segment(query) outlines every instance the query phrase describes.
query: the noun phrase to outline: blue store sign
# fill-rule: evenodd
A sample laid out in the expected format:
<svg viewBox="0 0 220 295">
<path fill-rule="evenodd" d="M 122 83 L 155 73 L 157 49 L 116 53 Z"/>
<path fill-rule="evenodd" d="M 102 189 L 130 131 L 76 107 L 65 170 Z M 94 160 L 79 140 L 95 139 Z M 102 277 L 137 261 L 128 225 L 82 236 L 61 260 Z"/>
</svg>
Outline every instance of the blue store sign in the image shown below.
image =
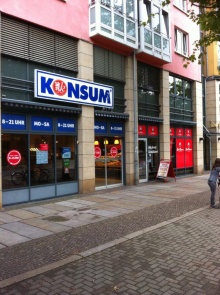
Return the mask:
<svg viewBox="0 0 220 295">
<path fill-rule="evenodd" d="M 62 119 L 57 119 L 57 131 L 62 132 L 74 132 L 76 131 L 76 127 L 75 120 L 71 119 L 64 119 L 60 118 Z"/>
<path fill-rule="evenodd" d="M 2 114 L 2 129 L 15 130 L 26 130 L 26 117 L 25 115 L 7 114 Z"/>
<path fill-rule="evenodd" d="M 35 97 L 43 99 L 58 100 L 72 103 L 88 105 L 109 108 L 113 108 L 114 104 L 113 100 L 114 96 L 114 88 L 111 86 L 104 85 L 92 82 L 81 80 L 74 78 L 52 73 L 39 70 L 35 69 L 35 78 L 34 82 L 35 92 Z"/>
<path fill-rule="evenodd" d="M 107 123 L 105 122 L 95 122 L 95 127 L 94 125 L 95 133 L 96 134 L 106 134 L 107 132 Z"/>
<path fill-rule="evenodd" d="M 124 132 L 123 128 L 123 124 L 121 123 L 110 123 L 110 132 L 111 134 L 115 134 L 120 135 L 118 134 L 122 135 Z"/>
<path fill-rule="evenodd" d="M 34 131 L 53 131 L 53 123 L 52 118 L 37 116 L 32 116 L 31 119 L 31 130 Z"/>
</svg>

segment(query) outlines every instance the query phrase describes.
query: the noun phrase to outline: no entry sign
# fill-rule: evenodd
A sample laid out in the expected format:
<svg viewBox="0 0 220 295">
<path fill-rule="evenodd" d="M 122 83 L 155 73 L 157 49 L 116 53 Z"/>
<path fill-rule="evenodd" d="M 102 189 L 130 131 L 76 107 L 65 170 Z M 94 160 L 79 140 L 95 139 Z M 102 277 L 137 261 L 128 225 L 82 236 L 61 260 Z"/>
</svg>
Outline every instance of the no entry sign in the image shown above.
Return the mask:
<svg viewBox="0 0 220 295">
<path fill-rule="evenodd" d="M 112 147 L 110 151 L 110 153 L 112 157 L 116 157 L 118 153 L 118 151 L 116 147 Z"/>
<path fill-rule="evenodd" d="M 99 147 L 95 147 L 94 150 L 95 159 L 99 158 L 101 155 L 101 149 Z"/>
<path fill-rule="evenodd" d="M 14 166 L 18 165 L 21 161 L 21 155 L 19 151 L 15 150 L 12 150 L 8 152 L 7 157 L 7 161 L 10 165 Z"/>
</svg>

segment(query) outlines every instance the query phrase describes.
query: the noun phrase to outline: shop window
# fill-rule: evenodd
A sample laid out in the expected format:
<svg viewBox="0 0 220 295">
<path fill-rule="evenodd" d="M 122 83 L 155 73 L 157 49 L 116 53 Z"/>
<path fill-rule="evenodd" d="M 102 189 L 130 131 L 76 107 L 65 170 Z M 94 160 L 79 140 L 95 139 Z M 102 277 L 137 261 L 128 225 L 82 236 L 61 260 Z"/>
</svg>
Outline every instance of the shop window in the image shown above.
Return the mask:
<svg viewBox="0 0 220 295">
<path fill-rule="evenodd" d="M 54 158 L 54 137 L 53 135 L 49 135 L 31 134 L 30 139 L 30 157 L 31 179 L 31 186 L 35 186 L 50 183 L 54 183 L 54 173 L 55 173 L 54 169 L 55 165 Z"/>
<path fill-rule="evenodd" d="M 3 190 L 6 189 L 16 189 L 22 187 L 26 187 L 29 185 L 29 181 L 30 171 L 28 171 L 28 152 L 27 139 L 27 135 L 23 134 L 7 134 L 3 133 L 2 136 L 2 186 Z M 14 150 L 17 152 L 15 156 L 18 160 L 17 163 L 12 161 L 7 157 L 9 153 Z M 20 161 L 19 159 L 20 156 Z"/>
<path fill-rule="evenodd" d="M 57 182 L 70 181 L 76 180 L 76 164 L 75 145 L 74 138 L 73 136 L 65 135 L 57 135 L 56 140 L 56 176 Z"/>
</svg>

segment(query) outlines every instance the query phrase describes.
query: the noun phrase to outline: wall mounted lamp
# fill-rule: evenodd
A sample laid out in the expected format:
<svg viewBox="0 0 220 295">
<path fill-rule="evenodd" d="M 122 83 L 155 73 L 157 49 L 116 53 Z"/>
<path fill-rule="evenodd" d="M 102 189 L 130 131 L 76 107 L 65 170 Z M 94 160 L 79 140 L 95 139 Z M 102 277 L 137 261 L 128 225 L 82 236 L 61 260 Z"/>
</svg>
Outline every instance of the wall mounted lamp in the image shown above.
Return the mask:
<svg viewBox="0 0 220 295">
<path fill-rule="evenodd" d="M 218 139 L 218 143 L 220 140 L 220 136 Z"/>
<path fill-rule="evenodd" d="M 205 138 L 201 137 L 199 138 L 199 142 L 203 141 L 204 139 Z"/>
</svg>

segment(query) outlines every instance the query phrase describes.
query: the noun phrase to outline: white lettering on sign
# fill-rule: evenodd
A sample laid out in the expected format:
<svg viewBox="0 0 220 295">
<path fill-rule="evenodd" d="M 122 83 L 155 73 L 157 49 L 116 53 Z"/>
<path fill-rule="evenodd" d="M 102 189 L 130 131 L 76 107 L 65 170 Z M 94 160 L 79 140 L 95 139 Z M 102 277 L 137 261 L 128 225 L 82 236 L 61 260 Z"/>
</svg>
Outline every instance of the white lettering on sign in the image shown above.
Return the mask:
<svg viewBox="0 0 220 295">
<path fill-rule="evenodd" d="M 85 104 L 102 107 L 113 108 L 113 101 L 114 89 L 112 86 L 108 86 L 96 83 L 89 82 L 85 81 L 48 72 L 37 70 L 35 70 L 35 97 L 56 100 L 67 101 L 79 104 Z"/>
<path fill-rule="evenodd" d="M 2 119 L 2 124 L 17 125 L 25 126 L 25 121 L 23 120 L 14 120 L 10 119 L 8 120 Z"/>
<path fill-rule="evenodd" d="M 34 121 L 34 126 L 40 126 L 49 127 L 50 125 L 50 123 L 48 122 L 46 122 Z"/>
</svg>

